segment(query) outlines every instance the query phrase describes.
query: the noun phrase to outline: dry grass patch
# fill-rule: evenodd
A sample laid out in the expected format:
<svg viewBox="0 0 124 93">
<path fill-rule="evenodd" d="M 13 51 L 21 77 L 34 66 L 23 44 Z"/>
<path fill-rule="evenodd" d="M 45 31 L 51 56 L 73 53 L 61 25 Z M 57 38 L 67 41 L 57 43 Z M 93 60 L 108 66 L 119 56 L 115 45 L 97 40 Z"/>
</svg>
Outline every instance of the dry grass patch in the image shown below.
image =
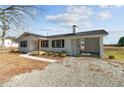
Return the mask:
<svg viewBox="0 0 124 93">
<path fill-rule="evenodd" d="M 104 47 L 104 57 L 108 59 L 114 60 L 118 62 L 124 63 L 124 47 L 119 47 L 111 46 L 108 46 Z"/>
<path fill-rule="evenodd" d="M 13 76 L 23 73 L 28 72 L 30 72 L 34 69 L 40 70 L 44 68 L 46 66 L 47 66 L 48 63 L 47 62 L 43 62 L 29 59 L 20 57 L 19 56 L 18 57 L 19 53 L 0 53 L 0 82 L 1 84 L 7 81 Z"/>
</svg>

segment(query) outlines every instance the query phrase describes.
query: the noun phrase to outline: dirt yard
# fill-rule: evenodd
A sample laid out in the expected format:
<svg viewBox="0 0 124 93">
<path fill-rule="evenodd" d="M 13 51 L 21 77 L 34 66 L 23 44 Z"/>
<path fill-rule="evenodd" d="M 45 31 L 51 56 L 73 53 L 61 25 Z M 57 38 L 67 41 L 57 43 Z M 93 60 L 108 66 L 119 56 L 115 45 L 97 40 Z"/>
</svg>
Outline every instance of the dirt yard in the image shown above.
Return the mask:
<svg viewBox="0 0 124 93">
<path fill-rule="evenodd" d="M 29 59 L 24 58 L 17 56 L 20 54 L 18 53 L 7 53 L 9 52 L 4 53 L 0 52 L 0 84 L 1 84 L 10 80 L 10 78 L 16 75 L 21 74 L 26 72 L 30 72 L 35 69 L 37 70 L 41 70 L 42 69 L 46 66 L 47 66 L 48 63 L 46 62 L 37 61 Z"/>
<path fill-rule="evenodd" d="M 109 63 L 106 61 L 94 58 L 78 57 L 69 57 L 65 59 L 65 62 L 58 63 L 58 62 L 53 63 L 49 64 L 44 70 L 37 71 L 39 70 L 33 70 L 30 74 L 29 72 L 22 74 L 16 76 L 12 78 L 11 79 L 9 82 L 3 84 L 2 86 L 5 87 L 123 87 L 124 85 L 124 64 L 121 64 L 117 62 L 116 63 L 114 62 Z"/>
</svg>

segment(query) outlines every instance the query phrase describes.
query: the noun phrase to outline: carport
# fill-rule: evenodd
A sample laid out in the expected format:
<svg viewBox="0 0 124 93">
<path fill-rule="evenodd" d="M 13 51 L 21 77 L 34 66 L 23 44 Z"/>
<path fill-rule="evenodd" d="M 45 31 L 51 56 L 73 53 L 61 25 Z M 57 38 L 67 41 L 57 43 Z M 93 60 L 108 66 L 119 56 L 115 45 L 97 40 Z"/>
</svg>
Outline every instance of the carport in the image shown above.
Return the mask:
<svg viewBox="0 0 124 93">
<path fill-rule="evenodd" d="M 85 37 L 87 38 L 81 37 L 83 38 L 72 39 L 71 42 L 72 46 L 70 47 L 72 47 L 72 51 L 73 55 L 78 55 L 79 54 L 83 56 L 97 57 L 102 58 L 103 56 L 103 38 L 101 37 Z"/>
</svg>

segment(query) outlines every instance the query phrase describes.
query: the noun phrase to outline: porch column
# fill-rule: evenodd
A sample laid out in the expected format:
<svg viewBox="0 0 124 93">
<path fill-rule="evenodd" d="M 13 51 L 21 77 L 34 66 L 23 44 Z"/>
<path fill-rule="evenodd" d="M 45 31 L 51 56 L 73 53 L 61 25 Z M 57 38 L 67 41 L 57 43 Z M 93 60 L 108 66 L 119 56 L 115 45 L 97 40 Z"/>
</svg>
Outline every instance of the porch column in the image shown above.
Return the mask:
<svg viewBox="0 0 124 93">
<path fill-rule="evenodd" d="M 38 47 L 39 53 L 40 55 L 41 47 L 41 40 L 39 39 L 38 43 Z"/>
<path fill-rule="evenodd" d="M 100 57 L 102 60 L 103 56 L 103 37 L 100 37 L 99 41 L 100 51 Z"/>
</svg>

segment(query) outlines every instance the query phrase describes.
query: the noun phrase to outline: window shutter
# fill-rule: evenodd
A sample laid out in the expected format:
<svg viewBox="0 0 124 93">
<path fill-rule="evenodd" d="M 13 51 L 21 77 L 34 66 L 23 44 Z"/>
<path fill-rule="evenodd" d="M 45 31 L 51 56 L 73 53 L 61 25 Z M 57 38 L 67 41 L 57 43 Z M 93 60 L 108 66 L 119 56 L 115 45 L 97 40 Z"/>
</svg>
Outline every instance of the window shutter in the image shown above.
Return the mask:
<svg viewBox="0 0 124 93">
<path fill-rule="evenodd" d="M 52 47 L 54 47 L 54 40 L 52 40 Z"/>
<path fill-rule="evenodd" d="M 62 47 L 64 47 L 64 40 L 62 40 Z"/>
</svg>

